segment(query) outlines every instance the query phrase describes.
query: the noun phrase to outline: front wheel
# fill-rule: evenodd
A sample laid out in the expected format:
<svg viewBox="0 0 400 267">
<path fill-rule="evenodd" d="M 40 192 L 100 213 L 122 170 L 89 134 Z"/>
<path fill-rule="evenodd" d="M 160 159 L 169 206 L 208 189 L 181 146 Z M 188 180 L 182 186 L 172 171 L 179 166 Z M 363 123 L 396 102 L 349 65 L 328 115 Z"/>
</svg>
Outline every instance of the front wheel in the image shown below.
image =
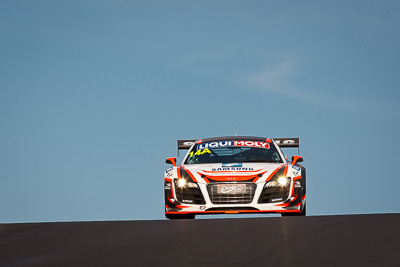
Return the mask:
<svg viewBox="0 0 400 267">
<path fill-rule="evenodd" d="M 195 214 L 165 214 L 165 216 L 166 218 L 171 220 L 176 219 L 195 219 Z"/>
<path fill-rule="evenodd" d="M 294 216 L 306 216 L 306 203 L 304 203 L 301 207 L 300 211 L 302 212 L 298 213 L 281 213 L 282 218 L 283 217 Z"/>
</svg>

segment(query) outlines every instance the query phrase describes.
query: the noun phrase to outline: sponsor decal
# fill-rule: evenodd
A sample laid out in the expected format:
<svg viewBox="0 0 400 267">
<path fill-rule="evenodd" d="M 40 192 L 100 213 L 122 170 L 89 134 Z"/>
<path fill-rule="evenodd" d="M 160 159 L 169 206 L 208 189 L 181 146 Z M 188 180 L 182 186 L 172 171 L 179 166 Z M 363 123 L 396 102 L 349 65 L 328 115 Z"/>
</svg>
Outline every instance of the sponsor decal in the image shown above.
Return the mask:
<svg viewBox="0 0 400 267">
<path fill-rule="evenodd" d="M 224 147 L 231 146 L 237 146 L 256 147 L 269 149 L 269 143 L 265 142 L 255 141 L 220 141 L 218 142 L 202 143 L 197 146 L 197 149 L 200 150 L 208 148 Z"/>
<path fill-rule="evenodd" d="M 192 157 L 195 155 L 201 155 L 205 153 L 211 153 L 211 152 L 210 150 L 206 148 L 207 149 L 199 150 L 198 150 L 194 153 L 192 150 L 189 154 L 189 156 Z"/>
<path fill-rule="evenodd" d="M 192 144 L 195 142 L 191 142 L 187 141 L 189 142 L 184 142 L 183 145 L 188 146 L 194 145 Z"/>
<path fill-rule="evenodd" d="M 242 167 L 242 163 L 222 163 L 222 167 Z"/>
<path fill-rule="evenodd" d="M 233 146 L 240 146 L 257 147 L 265 148 L 269 149 L 269 143 L 265 142 L 253 141 L 233 141 Z"/>
<path fill-rule="evenodd" d="M 292 168 L 298 171 L 300 171 L 301 168 L 297 166 L 294 166 L 293 164 Z"/>
<path fill-rule="evenodd" d="M 212 168 L 213 173 L 214 172 L 221 171 L 251 171 L 255 170 L 253 168 L 245 167 L 223 167 L 221 168 Z"/>
<path fill-rule="evenodd" d="M 165 182 L 164 185 L 164 189 L 167 190 L 171 190 L 171 183 L 169 182 Z"/>
<path fill-rule="evenodd" d="M 173 169 L 173 167 L 172 167 L 168 169 L 166 169 L 166 173 L 168 173 L 172 171 Z"/>
<path fill-rule="evenodd" d="M 237 178 L 235 177 L 225 177 L 224 180 L 231 181 L 237 180 Z"/>
<path fill-rule="evenodd" d="M 174 175 L 170 172 L 168 172 L 167 174 L 166 172 L 166 177 L 170 177 Z"/>
<path fill-rule="evenodd" d="M 222 194 L 220 193 L 225 194 L 229 193 L 234 194 L 242 194 L 246 192 L 246 185 L 244 184 L 232 184 L 230 185 L 218 185 L 217 188 L 217 193 Z"/>
<path fill-rule="evenodd" d="M 297 142 L 294 140 L 286 139 L 288 140 L 283 140 L 282 144 L 294 144 Z M 278 145 L 281 144 L 281 140 L 275 140 L 275 141 Z"/>
</svg>

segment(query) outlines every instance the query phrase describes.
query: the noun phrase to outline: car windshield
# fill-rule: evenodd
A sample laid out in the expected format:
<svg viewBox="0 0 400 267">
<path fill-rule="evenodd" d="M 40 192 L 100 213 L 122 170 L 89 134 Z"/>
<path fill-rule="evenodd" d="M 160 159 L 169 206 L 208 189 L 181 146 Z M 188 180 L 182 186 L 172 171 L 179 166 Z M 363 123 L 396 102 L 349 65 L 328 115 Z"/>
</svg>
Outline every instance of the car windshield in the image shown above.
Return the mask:
<svg viewBox="0 0 400 267">
<path fill-rule="evenodd" d="M 213 142 L 194 145 L 191 151 L 189 151 L 184 164 L 193 164 L 216 163 L 235 163 L 254 162 L 283 163 L 283 161 L 275 146 L 269 143 L 253 141 L 224 141 L 220 142 Z"/>
</svg>

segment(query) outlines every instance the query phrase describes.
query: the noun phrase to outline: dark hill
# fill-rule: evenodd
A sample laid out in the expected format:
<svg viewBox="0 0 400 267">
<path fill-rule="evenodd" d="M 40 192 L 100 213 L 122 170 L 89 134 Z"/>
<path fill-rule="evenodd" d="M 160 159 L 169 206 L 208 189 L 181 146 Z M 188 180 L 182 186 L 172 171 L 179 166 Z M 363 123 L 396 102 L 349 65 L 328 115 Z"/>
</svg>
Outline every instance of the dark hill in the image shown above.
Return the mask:
<svg viewBox="0 0 400 267">
<path fill-rule="evenodd" d="M 93 265 L 132 265 L 141 266 L 145 265 L 174 266 L 288 266 L 400 266 L 400 214 L 372 214 L 366 215 L 317 216 L 302 217 L 229 219 L 185 220 L 90 222 L 6 224 L 0 224 L 0 265 Z"/>
</svg>

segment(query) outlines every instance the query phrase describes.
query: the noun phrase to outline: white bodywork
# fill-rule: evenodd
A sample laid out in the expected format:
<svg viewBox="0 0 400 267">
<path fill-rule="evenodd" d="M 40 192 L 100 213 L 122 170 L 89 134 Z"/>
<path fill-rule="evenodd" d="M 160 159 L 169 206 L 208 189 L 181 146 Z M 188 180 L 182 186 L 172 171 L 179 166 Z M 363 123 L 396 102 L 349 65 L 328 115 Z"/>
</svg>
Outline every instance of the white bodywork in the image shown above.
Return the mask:
<svg viewBox="0 0 400 267">
<path fill-rule="evenodd" d="M 203 164 L 183 164 L 167 169 L 164 174 L 164 180 L 170 183 L 172 193 L 166 198 L 166 214 L 180 214 L 229 213 L 271 213 L 300 212 L 301 207 L 305 202 L 305 195 L 299 195 L 295 189 L 300 187 L 302 175 L 302 168 L 287 161 L 286 157 L 276 143 L 272 140 L 271 145 L 275 145 L 283 161 L 282 163 L 267 163 L 263 162 L 257 163 L 225 164 L 221 163 Z M 260 197 L 265 186 L 278 171 L 283 171 L 282 177 L 285 177 L 290 186 L 289 193 L 284 199 L 273 199 L 271 203 L 259 203 Z M 248 185 L 255 186 L 252 199 L 250 203 L 232 203 L 218 204 L 212 201 L 212 196 L 210 196 L 210 189 L 207 188 L 213 185 L 218 186 L 218 190 L 223 193 L 231 191 L 239 192 Z M 178 200 L 175 193 L 179 191 L 181 186 L 175 184 L 175 179 L 181 179 L 180 174 L 183 170 L 188 173 L 199 188 L 204 198 L 205 203 L 199 204 L 193 204 L 193 201 L 182 199 Z M 188 152 L 183 160 L 183 163 L 188 157 Z M 194 143 L 191 148 L 196 144 Z"/>
</svg>

